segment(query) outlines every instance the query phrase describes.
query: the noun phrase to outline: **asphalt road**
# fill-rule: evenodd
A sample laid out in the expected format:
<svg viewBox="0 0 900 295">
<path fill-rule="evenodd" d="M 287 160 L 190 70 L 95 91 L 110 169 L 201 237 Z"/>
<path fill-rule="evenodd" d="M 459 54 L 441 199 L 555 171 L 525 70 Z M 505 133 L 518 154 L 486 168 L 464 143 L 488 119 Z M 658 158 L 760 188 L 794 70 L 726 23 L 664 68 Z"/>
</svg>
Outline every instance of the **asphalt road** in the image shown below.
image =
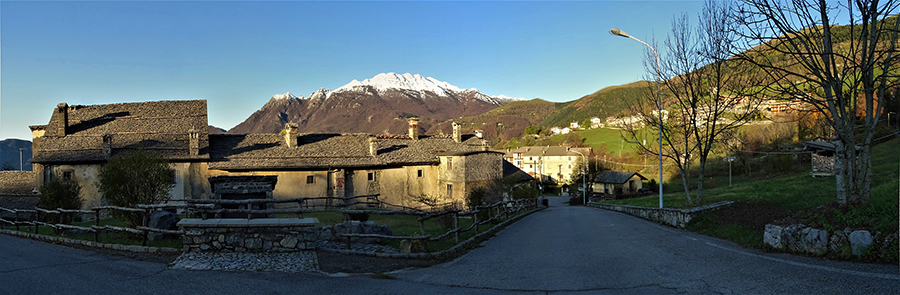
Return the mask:
<svg viewBox="0 0 900 295">
<path fill-rule="evenodd" d="M 389 274 L 395 279 L 379 279 L 362 276 L 338 277 L 315 273 L 231 272 L 172 270 L 163 265 L 8 236 L 0 234 L 0 294 L 156 294 L 181 293 L 204 294 L 270 294 L 274 293 L 345 294 L 658 294 L 681 293 L 796 294 L 900 294 L 900 266 L 852 263 L 747 250 L 728 242 L 666 227 L 622 214 L 590 208 L 564 206 L 562 198 L 552 198 L 551 208 L 533 214 L 508 227 L 480 247 L 453 261 L 427 268 L 406 270 Z"/>
</svg>

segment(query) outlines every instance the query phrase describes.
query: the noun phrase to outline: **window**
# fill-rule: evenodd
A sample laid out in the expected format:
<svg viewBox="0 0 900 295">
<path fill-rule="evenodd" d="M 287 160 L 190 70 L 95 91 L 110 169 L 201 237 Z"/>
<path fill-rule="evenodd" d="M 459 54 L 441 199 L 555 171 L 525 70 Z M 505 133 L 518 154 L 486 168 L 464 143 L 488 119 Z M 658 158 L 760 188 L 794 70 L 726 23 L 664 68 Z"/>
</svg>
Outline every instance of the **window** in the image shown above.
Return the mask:
<svg viewBox="0 0 900 295">
<path fill-rule="evenodd" d="M 375 172 L 368 172 L 367 177 L 368 181 L 375 181 L 376 179 L 376 177 Z"/>
<path fill-rule="evenodd" d="M 447 160 L 447 168 L 448 170 L 452 170 L 452 157 L 448 157 Z"/>
<path fill-rule="evenodd" d="M 71 171 L 63 171 L 62 174 L 62 178 L 63 180 L 67 180 L 69 181 L 73 180 L 73 172 Z"/>
<path fill-rule="evenodd" d="M 452 184 L 447 184 L 447 196 L 452 196 Z"/>
<path fill-rule="evenodd" d="M 422 169 L 418 169 L 417 172 L 417 177 L 423 177 L 424 175 L 424 171 Z"/>
<path fill-rule="evenodd" d="M 169 180 L 171 184 L 175 184 L 176 182 L 176 171 L 174 170 L 170 170 L 169 173 Z"/>
<path fill-rule="evenodd" d="M 308 175 L 306 179 L 306 183 L 309 184 L 314 184 L 315 182 L 315 176 L 313 175 Z"/>
<path fill-rule="evenodd" d="M 528 168 L 533 168 L 533 166 L 534 165 L 530 164 L 529 163 Z"/>
</svg>

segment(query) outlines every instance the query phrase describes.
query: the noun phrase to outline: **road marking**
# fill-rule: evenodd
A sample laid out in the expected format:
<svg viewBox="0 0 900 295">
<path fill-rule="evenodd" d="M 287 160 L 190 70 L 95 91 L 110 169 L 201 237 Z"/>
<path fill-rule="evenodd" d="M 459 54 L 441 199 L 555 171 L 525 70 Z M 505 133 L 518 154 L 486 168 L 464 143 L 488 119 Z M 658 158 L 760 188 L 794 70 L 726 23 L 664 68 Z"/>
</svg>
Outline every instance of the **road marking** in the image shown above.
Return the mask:
<svg viewBox="0 0 900 295">
<path fill-rule="evenodd" d="M 881 273 L 876 273 L 857 271 L 837 268 L 817 265 L 798 262 L 777 258 L 745 252 L 706 242 L 707 245 L 721 249 L 745 255 L 768 260 L 792 265 L 796 266 L 815 269 L 832 272 L 855 275 L 867 277 L 896 280 L 900 280 L 900 275 L 885 274 Z"/>
</svg>

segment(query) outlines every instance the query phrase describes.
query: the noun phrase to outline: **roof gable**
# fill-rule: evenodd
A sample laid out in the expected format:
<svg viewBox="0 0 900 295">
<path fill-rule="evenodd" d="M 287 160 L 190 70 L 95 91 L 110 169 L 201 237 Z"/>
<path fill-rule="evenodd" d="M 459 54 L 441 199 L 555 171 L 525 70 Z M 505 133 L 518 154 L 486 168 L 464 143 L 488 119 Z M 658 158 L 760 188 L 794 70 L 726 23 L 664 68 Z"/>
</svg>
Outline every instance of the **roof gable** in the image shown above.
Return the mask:
<svg viewBox="0 0 900 295">
<path fill-rule="evenodd" d="M 636 172 L 626 171 L 603 171 L 600 175 L 596 177 L 594 182 L 599 183 L 622 184 L 626 182 L 634 176 L 638 176 L 642 180 L 647 180 L 647 178 Z"/>
</svg>

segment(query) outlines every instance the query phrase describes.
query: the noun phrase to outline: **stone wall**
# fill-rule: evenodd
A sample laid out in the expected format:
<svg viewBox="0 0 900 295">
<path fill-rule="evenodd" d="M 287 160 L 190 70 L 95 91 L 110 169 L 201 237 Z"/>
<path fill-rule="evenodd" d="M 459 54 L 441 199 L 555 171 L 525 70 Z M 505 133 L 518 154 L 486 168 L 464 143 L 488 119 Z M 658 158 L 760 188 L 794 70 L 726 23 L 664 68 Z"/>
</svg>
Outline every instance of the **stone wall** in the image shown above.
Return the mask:
<svg viewBox="0 0 900 295">
<path fill-rule="evenodd" d="M 621 205 L 616 205 L 600 203 L 589 203 L 588 206 L 625 213 L 630 215 L 680 228 L 684 227 L 693 217 L 696 214 L 700 212 L 715 209 L 732 204 L 731 200 L 688 209 L 656 208 Z"/>
<path fill-rule="evenodd" d="M 271 219 L 266 218 L 253 220 L 239 219 L 210 219 L 206 220 L 194 219 L 183 219 L 178 225 L 184 227 L 183 246 L 183 252 L 289 252 L 315 249 L 319 231 L 315 225 L 319 222 L 313 218 L 297 219 Z"/>
<path fill-rule="evenodd" d="M 817 229 L 800 224 L 782 226 L 766 224 L 763 240 L 766 244 L 776 249 L 788 252 L 817 255 L 861 256 L 867 253 L 876 257 L 882 257 L 892 250 L 896 250 L 898 241 L 898 232 L 886 235 L 879 233 L 873 234 L 865 230 L 852 230 L 848 228 L 831 232 L 821 229 Z"/>
</svg>

